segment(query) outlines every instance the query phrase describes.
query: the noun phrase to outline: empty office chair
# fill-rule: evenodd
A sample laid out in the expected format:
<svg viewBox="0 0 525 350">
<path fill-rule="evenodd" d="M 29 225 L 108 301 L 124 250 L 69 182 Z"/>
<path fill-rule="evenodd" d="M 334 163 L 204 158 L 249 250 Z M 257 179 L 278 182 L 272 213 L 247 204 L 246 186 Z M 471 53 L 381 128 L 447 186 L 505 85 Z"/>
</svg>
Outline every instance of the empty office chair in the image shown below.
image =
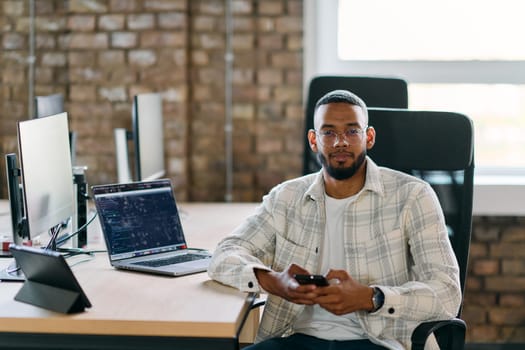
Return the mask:
<svg viewBox="0 0 525 350">
<path fill-rule="evenodd" d="M 343 89 L 351 91 L 364 100 L 368 107 L 408 108 L 408 90 L 406 81 L 398 78 L 382 77 L 344 76 L 319 76 L 312 79 L 309 85 L 308 94 L 306 104 L 305 135 L 307 134 L 309 129 L 313 129 L 313 117 L 315 105 L 319 98 L 330 91 L 337 89 Z M 307 138 L 308 137 L 304 136 L 303 174 L 313 173 L 321 168 L 310 148 Z"/>
<path fill-rule="evenodd" d="M 369 125 L 375 128 L 377 135 L 376 143 L 369 153 L 370 157 L 379 165 L 403 171 L 424 179 L 432 185 L 436 192 L 444 212 L 450 240 L 460 267 L 461 292 L 464 293 L 471 233 L 473 189 L 474 158 L 473 141 L 473 125 L 470 119 L 462 114 L 447 112 L 415 111 L 400 109 L 369 108 Z M 413 350 L 422 350 L 429 334 L 434 332 L 441 349 L 459 350 L 464 348 L 466 325 L 460 318 L 461 310 L 458 311 L 457 319 L 422 323 L 412 335 Z"/>
<path fill-rule="evenodd" d="M 55 94 L 43 96 L 35 96 L 35 105 L 34 118 L 38 118 L 57 114 L 65 111 L 63 95 L 59 93 Z M 72 165 L 74 166 L 76 163 L 76 140 L 77 136 L 75 132 L 70 131 L 69 136 L 71 155 Z"/>
</svg>

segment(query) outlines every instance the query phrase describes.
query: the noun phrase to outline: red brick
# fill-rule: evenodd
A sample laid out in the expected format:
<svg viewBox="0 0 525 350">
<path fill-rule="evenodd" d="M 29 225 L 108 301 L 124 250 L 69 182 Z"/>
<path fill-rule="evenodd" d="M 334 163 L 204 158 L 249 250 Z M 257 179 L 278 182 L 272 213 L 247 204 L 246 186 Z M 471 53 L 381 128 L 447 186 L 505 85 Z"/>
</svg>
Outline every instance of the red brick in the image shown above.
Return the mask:
<svg viewBox="0 0 525 350">
<path fill-rule="evenodd" d="M 283 48 L 284 46 L 284 38 L 282 34 L 276 33 L 270 33 L 268 34 L 260 35 L 258 39 L 258 47 L 262 49 L 274 50 L 278 50 Z"/>
<path fill-rule="evenodd" d="M 253 10 L 252 0 L 233 0 L 231 5 L 232 13 L 235 14 L 251 14 Z"/>
<path fill-rule="evenodd" d="M 477 326 L 475 327 L 471 327 L 467 328 L 467 342 L 474 342 L 478 343 L 491 342 L 501 341 L 501 335 L 500 337 L 501 332 L 499 327 L 493 326 Z"/>
<path fill-rule="evenodd" d="M 98 21 L 98 25 L 101 30 L 113 31 L 118 30 L 123 30 L 124 28 L 125 20 L 125 16 L 121 14 L 109 14 L 107 15 L 103 15 L 99 17 Z"/>
<path fill-rule="evenodd" d="M 95 61 L 95 52 L 75 51 L 69 51 L 68 54 L 68 59 L 67 59 L 69 67 L 81 67 L 90 66 L 94 65 Z"/>
<path fill-rule="evenodd" d="M 136 47 L 136 46 L 138 42 L 138 34 L 133 32 L 115 32 L 111 34 L 111 47 L 116 48 L 131 48 Z"/>
<path fill-rule="evenodd" d="M 86 13 L 94 12 L 95 13 L 103 13 L 108 11 L 107 2 L 106 0 L 69 0 L 69 8 L 71 12 Z"/>
<path fill-rule="evenodd" d="M 270 85 L 279 85 L 283 83 L 283 71 L 279 69 L 264 69 L 264 68 L 259 70 L 257 76 L 257 80 L 259 84 Z"/>
<path fill-rule="evenodd" d="M 2 48 L 6 50 L 11 50 L 20 49 L 26 46 L 25 36 L 19 33 L 5 33 L 2 38 Z"/>
<path fill-rule="evenodd" d="M 516 276 L 488 276 L 485 280 L 485 286 L 486 290 L 490 291 L 511 292 L 525 292 L 525 276 L 520 277 Z"/>
<path fill-rule="evenodd" d="M 474 274 L 479 275 L 494 275 L 499 273 L 500 271 L 500 264 L 499 260 L 484 260 L 478 259 L 480 260 L 474 260 L 472 269 Z"/>
<path fill-rule="evenodd" d="M 171 47 L 182 47 L 185 42 L 185 34 L 176 32 L 160 32 L 157 31 L 153 32 L 146 32 L 140 34 L 140 46 L 144 48 L 151 48 L 158 47 L 162 48 Z"/>
<path fill-rule="evenodd" d="M 289 16 L 291 17 L 279 17 L 276 21 L 276 30 L 281 33 L 301 33 L 303 24 L 302 18 Z"/>
<path fill-rule="evenodd" d="M 153 14 L 132 14 L 127 17 L 127 26 L 129 30 L 141 30 L 150 29 L 154 28 L 155 22 L 155 18 Z"/>
<path fill-rule="evenodd" d="M 110 0 L 110 7 L 111 11 L 118 12 L 131 12 L 135 11 L 139 9 L 139 1 L 137 0 Z"/>
<path fill-rule="evenodd" d="M 502 231 L 501 236 L 501 241 L 504 242 L 517 242 L 521 243 L 525 241 L 525 227 L 521 226 L 512 226 Z"/>
<path fill-rule="evenodd" d="M 64 38 L 66 44 L 69 49 L 103 49 L 109 47 L 109 40 L 107 35 L 103 33 L 73 33 Z"/>
<path fill-rule="evenodd" d="M 143 5 L 145 10 L 165 11 L 174 10 L 179 10 L 181 11 L 186 10 L 186 0 L 145 0 Z"/>
<path fill-rule="evenodd" d="M 505 275 L 520 275 L 524 276 L 525 274 L 525 260 L 521 259 L 504 259 L 502 262 L 502 273 Z"/>
<path fill-rule="evenodd" d="M 284 9 L 282 1 L 278 0 L 267 0 L 263 1 L 258 2 L 258 13 L 264 15 L 277 15 L 282 14 Z"/>
<path fill-rule="evenodd" d="M 150 50 L 133 50 L 128 53 L 128 57 L 129 63 L 133 65 L 144 66 L 150 66 L 156 63 L 157 59 L 156 53 L 154 51 Z"/>
<path fill-rule="evenodd" d="M 103 65 L 104 67 L 116 65 L 120 65 L 124 64 L 125 60 L 125 55 L 123 50 L 108 50 L 98 53 L 98 60 L 99 64 Z"/>
<path fill-rule="evenodd" d="M 490 257 L 503 257 L 508 258 L 512 257 L 517 258 L 525 258 L 525 242 L 515 243 L 498 243 L 490 245 Z"/>
<path fill-rule="evenodd" d="M 253 34 L 237 34 L 233 36 L 232 41 L 232 48 L 237 51 L 240 50 L 253 50 L 255 42 L 254 43 L 254 38 Z"/>
<path fill-rule="evenodd" d="M 93 31 L 95 28 L 95 16 L 91 15 L 73 15 L 67 18 L 67 28 L 74 31 Z"/>
<path fill-rule="evenodd" d="M 518 326 L 502 327 L 502 336 L 501 338 L 505 340 L 505 343 L 519 343 L 524 344 L 525 342 L 525 327 L 524 325 L 520 325 Z"/>
<path fill-rule="evenodd" d="M 96 99 L 95 87 L 90 85 L 71 85 L 70 88 L 70 95 L 69 95 L 71 100 L 74 101 L 81 102 L 79 101 L 86 102 L 95 101 Z"/>
<path fill-rule="evenodd" d="M 497 325 L 509 325 L 516 326 L 525 324 L 525 308 L 494 308 L 489 311 L 489 319 L 492 324 Z"/>
<path fill-rule="evenodd" d="M 255 23 L 253 18 L 235 18 L 235 20 L 232 24 L 234 33 L 243 32 L 254 32 L 255 30 Z"/>
<path fill-rule="evenodd" d="M 158 14 L 158 24 L 160 28 L 165 29 L 182 29 L 186 28 L 187 22 L 185 15 L 183 13 L 175 12 L 166 12 Z"/>
<path fill-rule="evenodd" d="M 502 293 L 500 297 L 500 305 L 505 307 L 515 307 L 524 308 L 525 306 L 525 293 L 520 293 L 522 294 L 516 293 L 513 294 L 509 293 Z"/>
</svg>

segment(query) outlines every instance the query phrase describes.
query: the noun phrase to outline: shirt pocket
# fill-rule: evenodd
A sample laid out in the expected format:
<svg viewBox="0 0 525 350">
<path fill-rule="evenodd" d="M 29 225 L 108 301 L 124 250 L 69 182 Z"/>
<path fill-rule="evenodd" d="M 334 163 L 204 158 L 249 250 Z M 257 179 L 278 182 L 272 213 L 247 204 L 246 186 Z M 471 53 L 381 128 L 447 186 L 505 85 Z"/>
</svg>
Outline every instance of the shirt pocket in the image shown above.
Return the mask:
<svg viewBox="0 0 525 350">
<path fill-rule="evenodd" d="M 303 267 L 305 267 L 308 259 L 309 253 L 309 248 L 284 236 L 280 234 L 276 234 L 276 250 L 275 257 L 273 265 L 273 269 L 277 271 L 281 271 L 285 269 L 289 264 L 294 263 Z"/>
<path fill-rule="evenodd" d="M 366 268 L 368 269 L 369 283 L 390 284 L 403 283 L 407 281 L 409 273 L 408 268 L 410 257 L 409 258 L 408 238 L 402 233 L 401 229 L 395 229 L 385 233 L 376 234 L 372 239 L 365 243 L 366 249 Z"/>
</svg>

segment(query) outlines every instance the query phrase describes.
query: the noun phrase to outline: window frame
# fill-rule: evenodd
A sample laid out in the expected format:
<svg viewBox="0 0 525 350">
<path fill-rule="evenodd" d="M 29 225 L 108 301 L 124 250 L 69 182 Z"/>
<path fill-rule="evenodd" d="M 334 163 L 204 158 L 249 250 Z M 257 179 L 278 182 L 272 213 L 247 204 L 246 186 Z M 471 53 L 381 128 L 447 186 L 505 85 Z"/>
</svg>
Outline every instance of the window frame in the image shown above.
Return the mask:
<svg viewBox="0 0 525 350">
<path fill-rule="evenodd" d="M 359 60 L 347 61 L 339 60 L 337 50 L 337 17 L 338 0 L 304 0 L 304 97 L 310 80 L 317 75 L 346 75 L 395 76 L 401 77 L 411 83 L 444 83 L 525 84 L 525 61 L 365 61 Z M 525 198 L 525 168 L 508 168 L 476 167 L 474 183 L 474 201 L 473 214 L 480 216 L 490 215 L 507 216 L 525 216 L 525 206 L 522 198 Z M 396 76 L 392 72 L 397 72 Z"/>
</svg>

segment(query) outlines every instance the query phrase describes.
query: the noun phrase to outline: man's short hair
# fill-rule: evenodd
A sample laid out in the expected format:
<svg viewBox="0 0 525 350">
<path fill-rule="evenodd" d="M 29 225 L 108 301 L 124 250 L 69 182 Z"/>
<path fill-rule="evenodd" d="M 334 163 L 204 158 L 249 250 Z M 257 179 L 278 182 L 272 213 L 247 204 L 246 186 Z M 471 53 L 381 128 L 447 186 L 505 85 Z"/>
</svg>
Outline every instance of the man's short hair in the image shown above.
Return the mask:
<svg viewBox="0 0 525 350">
<path fill-rule="evenodd" d="M 347 90 L 334 90 L 329 92 L 322 97 L 316 102 L 315 109 L 316 110 L 322 105 L 333 103 L 346 103 L 351 105 L 355 105 L 360 107 L 368 118 L 367 107 L 363 100 L 353 93 Z"/>
</svg>

